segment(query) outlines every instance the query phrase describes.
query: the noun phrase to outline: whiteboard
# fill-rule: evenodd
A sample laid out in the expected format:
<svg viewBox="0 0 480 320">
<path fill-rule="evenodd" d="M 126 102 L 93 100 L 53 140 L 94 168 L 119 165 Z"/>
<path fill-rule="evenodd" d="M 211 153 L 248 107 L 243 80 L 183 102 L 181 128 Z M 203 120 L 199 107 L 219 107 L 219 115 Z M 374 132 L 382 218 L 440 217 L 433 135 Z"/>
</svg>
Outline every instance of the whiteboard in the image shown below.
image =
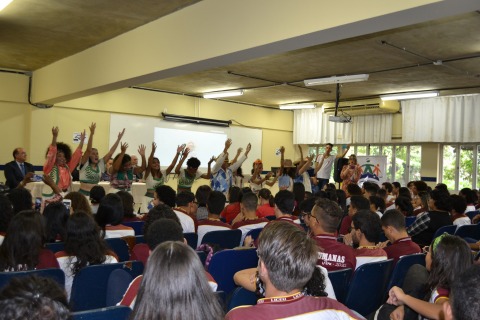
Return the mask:
<svg viewBox="0 0 480 320">
<path fill-rule="evenodd" d="M 125 128 L 125 134 L 121 142 L 127 142 L 129 146 L 127 150 L 127 154 L 139 156 L 137 151 L 139 144 L 144 144 L 147 146 L 146 155 L 147 159 L 151 151 L 151 145 L 154 140 L 157 144 L 157 148 L 155 156 L 159 158 L 162 168 L 168 167 L 172 160 L 175 154 L 177 146 L 186 143 L 195 145 L 195 151 L 190 156 L 198 157 L 201 162 L 200 170 L 205 172 L 209 159 L 213 156 L 218 156 L 223 150 L 225 141 L 227 137 L 231 139 L 233 143 L 229 150 L 229 158 L 233 159 L 238 148 L 244 148 L 251 142 L 252 148 L 244 165 L 244 170 L 249 170 L 251 164 L 256 158 L 261 159 L 262 139 L 262 130 L 235 126 L 225 128 L 221 127 L 164 121 L 161 118 L 130 115 L 116 114 L 111 114 L 110 119 L 110 129 L 109 146 L 111 147 L 116 140 L 118 133 Z"/>
</svg>

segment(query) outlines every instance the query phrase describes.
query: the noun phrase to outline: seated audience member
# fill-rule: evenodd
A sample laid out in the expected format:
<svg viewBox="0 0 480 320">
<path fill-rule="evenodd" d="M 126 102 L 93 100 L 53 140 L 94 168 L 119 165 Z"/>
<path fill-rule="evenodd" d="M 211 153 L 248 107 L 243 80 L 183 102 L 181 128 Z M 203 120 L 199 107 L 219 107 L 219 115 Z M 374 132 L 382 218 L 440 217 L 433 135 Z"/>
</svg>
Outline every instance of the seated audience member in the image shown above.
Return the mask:
<svg viewBox="0 0 480 320">
<path fill-rule="evenodd" d="M 228 313 L 225 318 L 229 320 L 244 319 L 265 319 L 298 318 L 306 316 L 317 319 L 360 319 L 341 303 L 327 297 L 312 297 L 304 294 L 304 289 L 314 273 L 318 256 L 318 248 L 313 241 L 291 223 L 277 222 L 268 225 L 259 236 L 259 245 L 257 252 L 259 257 L 258 276 L 264 285 L 265 291 L 265 298 L 258 301 L 257 305 L 236 307 Z"/>
<path fill-rule="evenodd" d="M 65 320 L 70 319 L 70 312 L 68 306 L 68 301 L 64 290 L 52 279 L 34 276 L 14 278 L 4 287 L 0 293 L 0 320 L 23 320 L 27 319 L 46 320 Z"/>
<path fill-rule="evenodd" d="M 419 191 L 417 195 L 413 197 L 412 201 L 412 205 L 414 209 L 413 214 L 413 215 L 417 216 L 421 213 L 425 212 L 429 210 L 428 205 L 428 200 L 430 199 L 430 195 L 429 192 L 425 191 Z"/>
<path fill-rule="evenodd" d="M 275 205 L 274 198 L 271 193 L 269 189 L 263 188 L 258 192 L 259 204 L 256 213 L 258 218 L 264 218 L 268 216 L 275 216 Z"/>
<path fill-rule="evenodd" d="M 144 264 L 146 267 L 147 263 L 147 260 L 152 252 L 158 245 L 167 241 L 178 241 L 186 243 L 186 240 L 184 239 L 181 227 L 178 221 L 168 218 L 161 218 L 154 221 L 149 227 L 145 237 L 146 243 L 142 244 L 147 248 Z M 122 299 L 118 304 L 128 306 L 133 309 L 137 295 L 143 277 L 141 274 L 131 282 Z M 216 282 L 208 272 L 204 271 L 209 284 L 213 291 L 216 291 L 218 286 Z"/>
<path fill-rule="evenodd" d="M 11 202 L 10 201 L 5 195 L 1 194 L 0 195 L 0 246 L 3 241 L 7 230 L 11 220 L 12 219 L 14 214 Z"/>
<path fill-rule="evenodd" d="M 3 242 L 0 247 L 0 271 L 20 271 L 37 269 L 58 268 L 59 266 L 53 253 L 49 250 L 44 248 L 45 240 L 45 231 L 43 218 L 40 213 L 33 210 L 26 210 L 18 213 L 12 218 L 9 225 Z"/>
<path fill-rule="evenodd" d="M 464 188 L 459 191 L 459 195 L 465 198 L 465 199 L 467 206 L 465 212 L 466 213 L 472 211 L 476 211 L 475 204 L 475 194 L 473 190 L 469 188 Z"/>
<path fill-rule="evenodd" d="M 145 222 L 143 230 L 143 234 L 146 235 L 149 231 L 150 226 L 156 221 L 160 219 L 169 219 L 174 221 L 181 226 L 180 221 L 175 213 L 172 208 L 165 204 L 159 204 L 150 210 L 145 216 Z M 145 267 L 149 254 L 149 246 L 145 243 L 137 243 L 132 250 L 131 259 L 141 261 Z M 182 233 L 183 235 L 183 228 Z"/>
<path fill-rule="evenodd" d="M 15 188 L 17 189 L 10 190 L 7 195 L 8 198 L 11 203 L 13 210 L 14 214 L 16 214 L 21 211 L 27 210 L 31 210 L 33 207 L 33 200 L 32 195 L 29 190 L 28 190 L 24 188 Z"/>
<path fill-rule="evenodd" d="M 300 203 L 304 200 L 305 200 L 305 187 L 303 183 L 299 182 L 294 182 L 293 187 L 293 191 L 295 201 L 293 215 L 295 216 L 299 216 L 300 214 L 299 208 L 298 208 Z"/>
<path fill-rule="evenodd" d="M 350 205 L 348 211 L 348 215 L 344 216 L 342 221 L 341 222 L 339 233 L 342 235 L 348 234 L 351 225 L 352 217 L 360 210 L 369 210 L 370 208 L 370 203 L 368 199 L 363 196 L 352 196 L 350 199 Z M 343 217 L 343 212 L 342 215 Z"/>
<path fill-rule="evenodd" d="M 418 215 L 414 223 L 408 227 L 407 232 L 411 236 L 413 241 L 422 246 L 428 245 L 432 240 L 437 229 L 444 226 L 453 224 L 450 217 L 451 203 L 450 196 L 442 191 L 436 190 L 431 191 L 431 199 L 429 203 L 430 211 Z"/>
<path fill-rule="evenodd" d="M 122 200 L 123 213 L 123 217 L 122 222 L 142 221 L 141 220 L 135 213 L 134 205 L 135 205 L 134 199 L 131 193 L 130 193 L 126 191 L 120 191 L 116 193 Z"/>
<path fill-rule="evenodd" d="M 275 207 L 274 211 L 275 211 L 276 220 L 286 221 L 291 223 L 300 224 L 300 220 L 296 217 L 292 215 L 294 209 L 295 203 L 295 199 L 293 193 L 287 190 L 281 190 L 274 196 Z"/>
<path fill-rule="evenodd" d="M 210 186 L 206 185 L 202 185 L 197 188 L 197 189 L 195 193 L 195 198 L 197 202 L 197 207 L 198 205 L 196 216 L 197 221 L 203 220 L 208 218 L 208 211 L 206 207 L 207 200 L 209 195 L 212 190 Z"/>
<path fill-rule="evenodd" d="M 412 187 L 411 191 L 413 196 L 418 195 L 419 192 L 426 192 L 428 191 L 428 187 L 426 183 L 424 181 L 418 180 L 419 181 L 414 181 Z"/>
<path fill-rule="evenodd" d="M 370 196 L 369 198 L 370 206 L 370 210 L 375 213 L 381 218 L 382 215 L 385 210 L 386 206 L 384 199 L 379 196 Z"/>
<path fill-rule="evenodd" d="M 379 241 L 380 233 L 382 232 L 380 218 L 374 213 L 368 210 L 362 210 L 357 212 L 352 219 L 351 233 L 344 236 L 344 243 L 355 248 L 356 264 L 356 268 L 357 268 L 366 263 L 382 261 L 387 260 L 387 253 L 382 249 L 377 247 L 376 245 Z"/>
<path fill-rule="evenodd" d="M 68 220 L 70 213 L 66 208 L 64 204 L 60 202 L 55 202 L 47 205 L 44 209 L 43 213 L 43 217 L 45 222 L 46 240 L 47 243 L 52 243 L 58 241 L 63 242 L 66 238 L 66 224 Z"/>
<path fill-rule="evenodd" d="M 220 214 L 224 208 L 226 200 L 225 196 L 222 192 L 218 191 L 212 191 L 209 196 L 207 203 L 208 215 L 208 219 L 202 220 L 198 222 L 198 228 L 197 232 L 198 236 L 198 241 L 197 246 L 200 246 L 203 238 L 206 233 L 212 231 L 225 230 L 229 230 L 232 228 L 229 224 L 225 223 L 220 220 Z"/>
<path fill-rule="evenodd" d="M 237 216 L 232 222 L 232 229 L 241 229 L 242 233 L 241 243 L 244 244 L 245 237 L 248 232 L 253 229 L 259 228 L 263 228 L 270 221 L 265 218 L 257 218 L 256 211 L 258 200 L 257 196 L 253 193 L 248 193 L 242 196 L 241 205 L 241 212 Z"/>
<path fill-rule="evenodd" d="M 31 172 L 34 173 L 34 169 L 33 165 L 27 162 L 26 161 L 27 154 L 24 148 L 15 148 L 13 152 L 13 156 L 14 160 L 5 164 L 4 173 L 6 180 L 5 184 L 11 189 L 16 188 L 23 179 L 27 173 Z"/>
<path fill-rule="evenodd" d="M 176 194 L 174 190 L 169 186 L 163 185 L 156 188 L 154 193 L 154 197 L 153 204 L 156 206 L 163 203 L 167 205 L 172 208 L 175 208 Z M 195 221 L 187 214 L 180 210 L 173 209 L 181 223 L 184 233 L 191 232 L 196 232 Z"/>
<path fill-rule="evenodd" d="M 375 196 L 380 188 L 380 186 L 375 183 L 366 181 L 366 182 L 363 183 L 362 188 L 364 197 L 368 198 L 367 199 L 371 196 Z"/>
<path fill-rule="evenodd" d="M 233 219 L 239 214 L 241 210 L 240 206 L 241 196 L 242 198 L 242 193 L 240 188 L 235 186 L 233 186 L 229 188 L 228 195 L 229 199 L 229 203 L 223 210 L 220 215 L 223 219 L 224 218 L 227 223 L 231 224 Z"/>
<path fill-rule="evenodd" d="M 411 199 L 403 196 L 398 196 L 395 201 L 396 209 L 403 213 L 405 217 L 408 217 L 413 216 L 413 212 L 414 210 Z"/>
<path fill-rule="evenodd" d="M 399 196 L 399 192 L 401 187 L 401 184 L 399 182 L 395 181 L 396 182 L 392 182 L 392 194 L 395 198 Z"/>
<path fill-rule="evenodd" d="M 79 192 L 70 192 L 66 195 L 65 195 L 64 199 L 68 199 L 71 200 L 71 206 L 70 210 L 72 213 L 78 211 L 83 211 L 87 213 L 91 214 L 91 207 L 89 202 L 86 196 Z"/>
<path fill-rule="evenodd" d="M 469 217 L 464 214 L 465 210 L 466 210 L 467 204 L 464 198 L 458 195 L 451 195 L 450 197 L 452 205 L 451 213 L 451 217 L 453 224 L 458 226 L 471 224 L 471 221 Z"/>
<path fill-rule="evenodd" d="M 60 189 L 62 193 L 69 192 L 72 180 L 72 174 L 82 157 L 82 151 L 85 135 L 85 131 L 81 132 L 79 144 L 74 153 L 72 154 L 71 148 L 66 144 L 57 141 L 59 131 L 58 127 L 52 127 L 52 141 L 47 151 L 46 160 L 43 167 L 43 171 L 45 175 L 49 175 Z M 48 186 L 45 186 L 42 195 L 45 199 L 54 196 L 54 193 L 49 190 Z"/>
<path fill-rule="evenodd" d="M 350 205 L 351 197 L 354 196 L 363 196 L 363 193 L 361 188 L 356 184 L 349 184 L 346 189 L 347 200 L 346 201 L 346 206 L 349 207 Z"/>
<path fill-rule="evenodd" d="M 204 269 L 196 252 L 185 244 L 179 241 L 167 241 L 157 246 L 152 253 L 143 276 L 133 312 L 130 319 L 139 320 L 176 319 L 206 319 L 219 320 L 223 319 L 224 313 L 219 301 L 210 287 L 206 278 Z"/>
<path fill-rule="evenodd" d="M 301 203 L 299 207 L 301 215 L 300 216 L 303 222 L 308 228 L 308 216 L 310 215 L 315 204 L 318 199 L 319 198 L 313 197 L 312 197 L 305 200 Z"/>
<path fill-rule="evenodd" d="M 55 254 L 61 269 L 65 272 L 65 289 L 69 297 L 74 277 L 82 268 L 91 265 L 115 263 L 118 262 L 118 258 L 112 251 L 108 249 L 107 245 L 104 240 L 100 237 L 100 229 L 93 219 L 90 214 L 82 211 L 77 211 L 69 217 L 67 224 L 67 232 L 64 250 Z"/>
<path fill-rule="evenodd" d="M 195 196 L 192 192 L 186 191 L 182 191 L 176 195 L 176 205 L 175 210 L 183 213 L 189 216 L 194 222 L 197 221 L 197 204 L 195 201 Z"/>
<path fill-rule="evenodd" d="M 383 182 L 382 185 L 382 190 L 383 188 L 386 192 L 386 198 L 385 200 L 386 204 L 386 208 L 387 210 L 396 208 L 394 206 L 395 195 L 393 193 L 393 184 L 389 182 Z"/>
<path fill-rule="evenodd" d="M 422 300 L 405 293 L 401 288 L 395 286 L 390 289 L 387 303 L 398 306 L 390 315 L 390 319 L 402 319 L 404 312 L 403 307 L 407 306 L 419 314 L 419 318 L 438 319 L 443 319 L 443 309 L 442 304 L 448 301 L 450 288 L 456 283 L 458 283 L 458 277 L 470 267 L 472 266 L 472 255 L 468 246 L 465 241 L 458 237 L 444 233 L 444 234 L 434 239 L 429 247 L 426 257 L 426 268 L 429 272 L 427 284 L 428 295 Z"/>
<path fill-rule="evenodd" d="M 101 186 L 98 186 L 98 185 L 91 188 L 89 197 L 91 205 L 91 208 L 92 214 L 96 214 L 98 210 L 98 207 L 101 201 L 105 196 L 106 194 L 105 189 Z"/>
<path fill-rule="evenodd" d="M 443 304 L 443 313 L 446 320 L 474 320 L 478 319 L 480 312 L 480 304 L 477 299 L 480 295 L 480 265 L 474 265 L 464 271 L 452 285 L 450 293 L 450 300 L 446 303 Z"/>
<path fill-rule="evenodd" d="M 401 196 L 406 197 L 411 201 L 412 199 L 412 197 L 410 189 L 406 187 L 400 187 L 398 193 L 397 198 Z"/>
<path fill-rule="evenodd" d="M 116 194 L 110 193 L 105 196 L 102 200 L 99 206 L 95 219 L 97 223 L 100 227 L 104 238 L 115 238 L 127 236 L 134 236 L 135 234 L 133 228 L 126 226 L 121 224 L 124 215 L 123 212 L 123 208 L 122 199 Z"/>
<path fill-rule="evenodd" d="M 394 259 L 395 264 L 398 262 L 399 258 L 405 255 L 420 253 L 422 252 L 421 248 L 414 242 L 411 239 L 408 235 L 405 225 L 405 218 L 401 212 L 395 209 L 393 210 L 387 210 L 381 219 L 382 228 L 387 239 L 390 245 L 384 246 L 388 243 L 381 245 L 386 253 L 387 253 L 388 259 Z"/>
<path fill-rule="evenodd" d="M 308 224 L 319 249 L 318 258 L 318 264 L 324 267 L 329 271 L 332 271 L 347 268 L 355 270 L 356 262 L 355 254 L 353 248 L 337 241 L 336 232 L 343 214 L 337 204 L 330 200 L 326 199 L 319 199 L 313 208 L 310 216 L 308 216 Z"/>
<path fill-rule="evenodd" d="M 443 183 L 440 183 L 436 185 L 434 189 L 437 190 L 443 191 L 444 192 L 450 194 L 448 188 L 448 186 L 447 185 Z"/>
<path fill-rule="evenodd" d="M 340 189 L 335 189 L 334 191 L 337 199 L 337 203 L 338 203 L 343 212 L 347 212 L 347 206 L 346 202 L 347 198 L 346 193 L 344 190 Z"/>
<path fill-rule="evenodd" d="M 182 169 L 183 164 L 189 155 L 190 149 L 186 148 L 183 152 L 181 157 L 176 167 L 175 168 L 175 172 L 178 176 L 177 192 L 186 191 L 191 191 L 191 188 L 195 180 L 202 178 L 205 179 L 209 179 L 212 177 L 211 172 L 211 163 L 216 160 L 214 156 L 209 160 L 208 165 L 208 173 L 204 174 L 198 170 L 201 164 L 200 160 L 194 157 L 189 158 L 187 161 L 187 169 Z"/>
</svg>

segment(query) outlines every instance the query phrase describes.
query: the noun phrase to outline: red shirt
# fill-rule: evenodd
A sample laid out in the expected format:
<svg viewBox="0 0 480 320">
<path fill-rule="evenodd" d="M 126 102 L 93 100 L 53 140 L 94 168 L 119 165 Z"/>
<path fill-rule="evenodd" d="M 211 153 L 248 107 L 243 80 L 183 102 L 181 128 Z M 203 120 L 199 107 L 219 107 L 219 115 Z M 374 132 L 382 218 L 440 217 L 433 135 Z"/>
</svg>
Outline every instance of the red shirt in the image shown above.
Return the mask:
<svg viewBox="0 0 480 320">
<path fill-rule="evenodd" d="M 401 256 L 409 255 L 412 254 L 421 253 L 422 251 L 418 244 L 412 241 L 410 237 L 406 237 L 398 240 L 383 249 L 387 253 L 388 259 L 394 259 L 394 264 L 396 264 Z"/>
<path fill-rule="evenodd" d="M 317 264 L 323 266 L 329 271 L 340 270 L 340 269 L 351 268 L 355 271 L 356 263 L 356 258 L 355 253 L 353 248 L 346 245 L 337 241 L 337 238 L 334 236 L 321 234 L 313 237 L 316 242 L 320 250 L 319 253 L 319 258 Z"/>
<path fill-rule="evenodd" d="M 269 205 L 269 203 L 267 203 L 263 205 L 258 207 L 256 211 L 256 213 L 257 217 L 262 218 L 269 216 L 273 216 L 275 215 L 274 208 Z"/>
<path fill-rule="evenodd" d="M 241 210 L 240 206 L 240 202 L 236 202 L 226 206 L 223 211 L 222 211 L 220 216 L 225 219 L 227 223 L 231 224 L 232 220 L 239 214 Z"/>
</svg>

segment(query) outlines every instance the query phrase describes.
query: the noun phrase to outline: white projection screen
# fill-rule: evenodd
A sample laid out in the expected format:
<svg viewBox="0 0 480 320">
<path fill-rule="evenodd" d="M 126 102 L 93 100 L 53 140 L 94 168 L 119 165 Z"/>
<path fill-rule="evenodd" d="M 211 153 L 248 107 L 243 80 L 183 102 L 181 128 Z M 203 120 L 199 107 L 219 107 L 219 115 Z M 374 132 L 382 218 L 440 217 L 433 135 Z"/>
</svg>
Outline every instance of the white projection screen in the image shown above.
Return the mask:
<svg viewBox="0 0 480 320">
<path fill-rule="evenodd" d="M 230 160 L 234 157 L 238 148 L 245 148 L 249 142 L 253 145 L 247 161 L 243 164 L 244 170 L 249 170 L 252 162 L 257 158 L 261 158 L 262 136 L 262 130 L 256 129 L 232 126 L 227 128 L 211 126 L 172 122 L 165 121 L 158 118 L 129 115 L 115 114 L 111 114 L 110 123 L 110 132 L 109 147 L 113 144 L 119 132 L 125 127 L 126 131 L 122 141 L 129 144 L 127 154 L 134 154 L 138 156 L 137 148 L 141 144 L 147 145 L 146 155 L 147 159 L 151 151 L 151 145 L 154 140 L 157 145 L 155 156 L 159 158 L 162 168 L 166 168 L 171 162 L 175 154 L 178 145 L 187 144 L 192 150 L 189 157 L 197 157 L 201 162 L 200 170 L 205 172 L 210 158 L 221 153 L 224 147 L 225 140 L 230 137 L 234 144 L 229 148 Z"/>
</svg>

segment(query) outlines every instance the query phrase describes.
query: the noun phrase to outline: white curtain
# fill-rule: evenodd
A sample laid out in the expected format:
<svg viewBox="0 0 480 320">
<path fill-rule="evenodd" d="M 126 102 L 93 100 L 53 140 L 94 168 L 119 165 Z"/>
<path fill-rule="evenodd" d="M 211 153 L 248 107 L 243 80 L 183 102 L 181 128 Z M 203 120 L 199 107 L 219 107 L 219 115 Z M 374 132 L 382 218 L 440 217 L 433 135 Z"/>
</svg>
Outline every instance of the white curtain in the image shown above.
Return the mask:
<svg viewBox="0 0 480 320">
<path fill-rule="evenodd" d="M 328 143 L 339 144 L 362 143 L 380 143 L 391 142 L 392 128 L 392 114 L 357 116 L 352 117 L 352 123 L 336 123 L 328 121 L 329 115 L 323 113 L 320 107 L 315 109 L 294 110 L 294 123 L 293 144 L 323 144 Z"/>
<path fill-rule="evenodd" d="M 392 135 L 392 124 L 393 114 L 380 114 L 378 115 L 374 115 L 356 116 L 352 117 L 353 125 L 353 139 L 354 143 L 358 144 L 362 143 L 364 144 L 379 143 L 390 143 Z"/>
<path fill-rule="evenodd" d="M 293 144 L 323 144 L 327 143 L 338 144 L 347 144 L 351 143 L 352 124 L 348 123 L 339 123 L 329 122 L 328 119 L 329 115 L 324 114 L 321 108 L 317 108 L 311 109 L 294 110 L 294 121 Z"/>
<path fill-rule="evenodd" d="M 464 95 L 462 96 L 440 97 L 436 98 L 422 99 L 404 101 L 401 103 L 402 109 L 402 142 L 480 142 L 480 95 Z"/>
</svg>

